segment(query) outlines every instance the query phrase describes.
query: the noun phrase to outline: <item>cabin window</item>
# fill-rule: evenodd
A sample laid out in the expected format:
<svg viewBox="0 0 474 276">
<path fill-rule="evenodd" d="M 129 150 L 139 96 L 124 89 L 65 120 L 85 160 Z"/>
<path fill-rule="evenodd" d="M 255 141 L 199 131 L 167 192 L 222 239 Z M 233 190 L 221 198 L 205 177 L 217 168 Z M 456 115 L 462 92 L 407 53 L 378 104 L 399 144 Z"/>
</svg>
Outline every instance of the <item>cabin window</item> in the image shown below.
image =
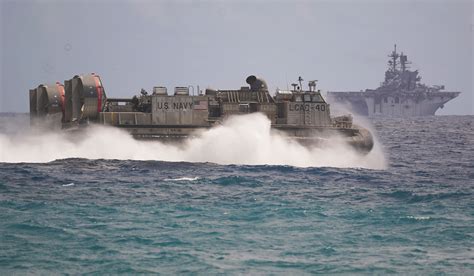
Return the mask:
<svg viewBox="0 0 474 276">
<path fill-rule="evenodd" d="M 319 95 L 313 95 L 313 102 L 323 102 L 322 97 Z"/>
<path fill-rule="evenodd" d="M 295 98 L 295 102 L 302 102 L 302 97 L 299 95 L 298 94 Z"/>
<path fill-rule="evenodd" d="M 307 94 L 305 94 L 304 97 L 304 102 L 311 102 L 311 95 Z"/>
</svg>

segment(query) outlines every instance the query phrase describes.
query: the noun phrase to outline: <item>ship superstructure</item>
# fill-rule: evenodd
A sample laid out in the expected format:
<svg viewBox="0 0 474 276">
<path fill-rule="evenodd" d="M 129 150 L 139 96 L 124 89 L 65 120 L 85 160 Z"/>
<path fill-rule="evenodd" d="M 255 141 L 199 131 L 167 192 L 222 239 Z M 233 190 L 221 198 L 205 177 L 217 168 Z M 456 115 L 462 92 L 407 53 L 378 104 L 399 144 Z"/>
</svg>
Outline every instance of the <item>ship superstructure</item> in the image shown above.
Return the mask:
<svg viewBox="0 0 474 276">
<path fill-rule="evenodd" d="M 445 103 L 458 96 L 461 92 L 454 92 L 444 91 L 444 85 L 437 85 L 429 86 L 422 83 L 418 70 L 409 70 L 411 63 L 403 52 L 399 53 L 395 44 L 394 49 L 389 55 L 388 68 L 385 74 L 385 79 L 377 89 L 369 89 L 359 92 L 328 92 L 329 101 L 349 105 L 352 110 L 359 114 L 372 117 L 376 116 L 395 117 L 400 117 L 423 116 L 434 115 L 439 108 L 443 108 Z"/>
</svg>

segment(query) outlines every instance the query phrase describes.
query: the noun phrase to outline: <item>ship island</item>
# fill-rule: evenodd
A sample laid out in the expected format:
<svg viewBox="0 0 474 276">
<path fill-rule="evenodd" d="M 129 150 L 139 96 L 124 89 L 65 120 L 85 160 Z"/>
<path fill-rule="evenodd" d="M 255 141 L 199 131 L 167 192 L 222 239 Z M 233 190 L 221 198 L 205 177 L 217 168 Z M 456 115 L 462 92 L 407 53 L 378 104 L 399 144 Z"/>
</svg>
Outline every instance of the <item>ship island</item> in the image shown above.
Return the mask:
<svg viewBox="0 0 474 276">
<path fill-rule="evenodd" d="M 397 53 L 397 45 L 395 44 L 394 49 L 389 55 L 388 68 L 385 74 L 385 79 L 377 89 L 368 89 L 359 92 L 351 91 L 344 92 L 328 91 L 328 100 L 332 103 L 345 106 L 355 113 L 370 117 L 405 117 L 428 116 L 434 115 L 439 108 L 443 108 L 447 102 L 457 97 L 462 92 L 448 91 L 444 91 L 445 85 L 428 85 L 421 83 L 421 77 L 418 70 L 411 71 L 409 67 L 411 63 L 403 52 Z"/>
</svg>

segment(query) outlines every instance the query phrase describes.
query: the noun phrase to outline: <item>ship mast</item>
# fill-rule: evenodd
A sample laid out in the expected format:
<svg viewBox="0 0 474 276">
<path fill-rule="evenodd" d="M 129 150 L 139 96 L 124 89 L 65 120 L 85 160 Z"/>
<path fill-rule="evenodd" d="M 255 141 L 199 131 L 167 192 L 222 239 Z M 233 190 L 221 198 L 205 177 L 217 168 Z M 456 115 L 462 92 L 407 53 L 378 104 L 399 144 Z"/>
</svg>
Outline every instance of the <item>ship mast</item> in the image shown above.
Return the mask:
<svg viewBox="0 0 474 276">
<path fill-rule="evenodd" d="M 390 67 L 391 71 L 395 72 L 397 69 L 398 58 L 401 56 L 397 53 L 396 46 L 396 44 L 394 44 L 394 49 L 390 55 L 388 57 L 392 58 L 391 59 L 388 63 L 389 67 Z"/>
</svg>

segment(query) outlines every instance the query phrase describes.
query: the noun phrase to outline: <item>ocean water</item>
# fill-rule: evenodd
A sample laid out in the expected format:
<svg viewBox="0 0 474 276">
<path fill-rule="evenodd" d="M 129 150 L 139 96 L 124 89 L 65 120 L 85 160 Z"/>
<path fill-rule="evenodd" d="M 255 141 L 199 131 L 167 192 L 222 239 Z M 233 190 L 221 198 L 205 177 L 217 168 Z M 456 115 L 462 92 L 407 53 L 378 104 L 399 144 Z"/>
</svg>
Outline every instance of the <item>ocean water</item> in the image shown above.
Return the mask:
<svg viewBox="0 0 474 276">
<path fill-rule="evenodd" d="M 251 117 L 210 132 L 182 147 L 135 141 L 117 130 L 99 128 L 75 140 L 56 134 L 36 133 L 7 125 L 12 119 L 4 120 L 0 137 L 0 274 L 53 274 L 57 273 L 128 274 L 333 274 L 474 274 L 474 116 L 437 116 L 405 119 L 375 119 L 361 123 L 372 128 L 377 137 L 377 146 L 371 154 L 362 157 L 339 145 L 328 149 L 304 149 L 285 140 L 268 134 L 268 122 L 258 117 Z"/>
</svg>

